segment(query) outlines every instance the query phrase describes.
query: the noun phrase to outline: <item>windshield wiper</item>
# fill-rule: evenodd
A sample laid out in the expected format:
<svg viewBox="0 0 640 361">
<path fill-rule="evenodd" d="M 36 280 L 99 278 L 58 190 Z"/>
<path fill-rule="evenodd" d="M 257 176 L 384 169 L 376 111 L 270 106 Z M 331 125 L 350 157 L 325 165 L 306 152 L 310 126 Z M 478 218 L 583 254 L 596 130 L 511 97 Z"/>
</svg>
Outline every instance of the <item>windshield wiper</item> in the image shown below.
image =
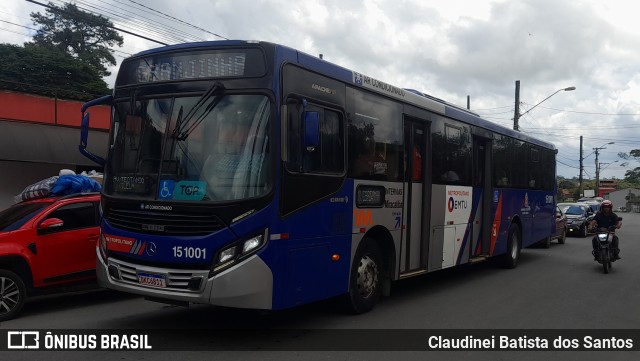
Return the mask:
<svg viewBox="0 0 640 361">
<path fill-rule="evenodd" d="M 176 122 L 174 129 L 172 133 L 172 137 L 177 138 L 178 138 L 179 132 L 182 125 L 182 118 L 183 110 L 183 106 L 180 106 L 179 112 L 177 117 Z"/>
<path fill-rule="evenodd" d="M 226 90 L 223 84 L 219 82 L 215 82 L 202 96 L 183 118 L 185 119 L 181 119 L 182 109 L 181 107 L 176 124 L 176 127 L 173 132 L 173 136 L 179 141 L 183 141 L 187 139 L 190 134 L 195 130 L 206 117 L 217 105 L 224 96 L 219 96 L 209 103 L 206 102 L 217 92 Z M 198 111 L 205 105 L 206 107 L 202 114 L 196 118 L 195 117 Z"/>
</svg>

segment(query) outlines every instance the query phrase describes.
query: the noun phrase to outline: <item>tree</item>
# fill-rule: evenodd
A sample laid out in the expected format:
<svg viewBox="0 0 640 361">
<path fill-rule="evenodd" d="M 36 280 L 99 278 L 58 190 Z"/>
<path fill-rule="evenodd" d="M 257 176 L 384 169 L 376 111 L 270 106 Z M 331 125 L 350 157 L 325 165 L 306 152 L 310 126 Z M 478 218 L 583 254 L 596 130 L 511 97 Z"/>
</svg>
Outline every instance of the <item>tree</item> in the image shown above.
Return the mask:
<svg viewBox="0 0 640 361">
<path fill-rule="evenodd" d="M 624 181 L 628 183 L 631 187 L 638 187 L 640 184 L 640 167 L 635 167 L 637 168 L 631 169 L 626 171 Z M 634 149 L 627 153 L 621 152 L 617 154 L 622 159 L 630 161 L 640 161 L 640 149 Z M 620 164 L 625 167 L 629 165 L 629 162 L 625 162 Z"/>
<path fill-rule="evenodd" d="M 111 72 L 107 71 L 107 65 L 117 65 L 110 47 L 115 45 L 122 46 L 123 39 L 113 28 L 113 23 L 104 17 L 80 10 L 75 4 L 67 3 L 61 8 L 50 2 L 47 6 L 46 15 L 38 13 L 31 13 L 31 17 L 34 23 L 40 27 L 33 39 L 33 43 L 45 47 L 53 47 L 70 55 L 95 68 L 101 77 L 109 76 Z"/>
<path fill-rule="evenodd" d="M 640 184 L 640 167 L 637 167 L 632 170 L 627 170 L 625 173 L 625 181 L 626 181 L 632 184 Z"/>
<path fill-rule="evenodd" d="M 33 44 L 28 44 L 24 47 L 8 44 L 0 44 L 0 66 L 0 88 L 5 89 L 68 99 L 75 99 L 85 101 L 111 93 L 107 85 L 94 68 L 71 56 L 59 50 L 49 47 L 43 47 Z"/>
</svg>

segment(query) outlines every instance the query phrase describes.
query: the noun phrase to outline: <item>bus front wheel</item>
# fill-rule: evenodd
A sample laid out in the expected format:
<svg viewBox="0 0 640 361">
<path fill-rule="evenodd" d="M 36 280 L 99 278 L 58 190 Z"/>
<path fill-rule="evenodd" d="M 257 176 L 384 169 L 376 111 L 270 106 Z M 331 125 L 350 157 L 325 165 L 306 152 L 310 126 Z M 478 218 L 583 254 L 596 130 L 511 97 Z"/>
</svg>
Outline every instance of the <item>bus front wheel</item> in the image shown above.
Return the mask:
<svg viewBox="0 0 640 361">
<path fill-rule="evenodd" d="M 383 267 L 379 248 L 375 242 L 365 239 L 357 251 L 351 268 L 349 292 L 347 302 L 348 309 L 353 312 L 359 314 L 368 312 L 375 307 L 380 298 L 382 285 Z"/>
</svg>

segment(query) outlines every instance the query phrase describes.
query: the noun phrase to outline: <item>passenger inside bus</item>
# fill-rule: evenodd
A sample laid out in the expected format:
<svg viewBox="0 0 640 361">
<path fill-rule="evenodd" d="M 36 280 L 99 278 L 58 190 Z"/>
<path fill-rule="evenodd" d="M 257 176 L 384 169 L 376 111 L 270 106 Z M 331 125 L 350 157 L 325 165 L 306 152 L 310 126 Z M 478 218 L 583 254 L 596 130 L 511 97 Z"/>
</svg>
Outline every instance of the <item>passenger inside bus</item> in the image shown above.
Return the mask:
<svg viewBox="0 0 640 361">
<path fill-rule="evenodd" d="M 496 182 L 497 186 L 508 186 L 508 179 L 504 170 L 500 170 L 498 173 Z"/>
<path fill-rule="evenodd" d="M 442 174 L 441 179 L 442 181 L 452 183 L 459 182 L 460 180 L 459 176 L 458 175 L 455 171 L 451 170 L 449 170 Z"/>
</svg>

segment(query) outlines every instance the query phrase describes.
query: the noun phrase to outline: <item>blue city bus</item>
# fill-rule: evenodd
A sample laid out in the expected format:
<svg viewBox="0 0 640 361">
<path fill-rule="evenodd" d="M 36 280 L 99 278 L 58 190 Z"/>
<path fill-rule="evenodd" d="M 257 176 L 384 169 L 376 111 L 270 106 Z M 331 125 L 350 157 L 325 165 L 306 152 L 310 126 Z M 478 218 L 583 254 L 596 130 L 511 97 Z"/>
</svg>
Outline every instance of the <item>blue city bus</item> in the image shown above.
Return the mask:
<svg viewBox="0 0 640 361">
<path fill-rule="evenodd" d="M 371 310 L 383 295 L 389 295 L 392 281 L 478 261 L 493 260 L 511 269 L 517 265 L 521 249 L 549 239 L 555 230 L 555 146 L 482 119 L 477 114 L 417 91 L 400 88 L 285 46 L 265 42 L 217 41 L 174 45 L 146 51 L 124 60 L 117 75 L 113 94 L 84 104 L 80 151 L 105 167 L 101 206 L 102 218 L 97 267 L 99 283 L 106 288 L 142 295 L 151 300 L 181 304 L 199 303 L 242 308 L 280 310 L 340 295 L 351 310 L 360 314 Z M 112 106 L 110 146 L 106 160 L 86 150 L 90 107 L 103 104 Z"/>
</svg>

